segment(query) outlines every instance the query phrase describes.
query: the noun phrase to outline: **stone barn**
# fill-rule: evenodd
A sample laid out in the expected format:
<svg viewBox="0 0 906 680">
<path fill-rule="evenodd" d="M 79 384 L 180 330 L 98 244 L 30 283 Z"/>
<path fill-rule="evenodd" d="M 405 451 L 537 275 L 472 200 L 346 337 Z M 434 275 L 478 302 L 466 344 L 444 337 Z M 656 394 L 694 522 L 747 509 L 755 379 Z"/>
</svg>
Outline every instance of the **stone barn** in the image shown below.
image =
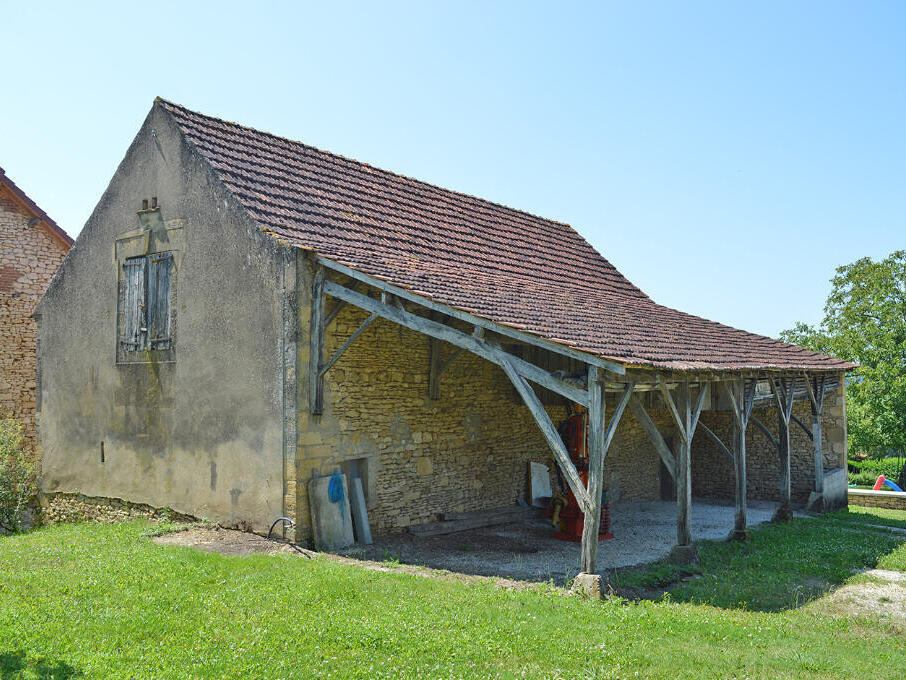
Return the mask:
<svg viewBox="0 0 906 680">
<path fill-rule="evenodd" d="M 36 326 L 33 316 L 35 307 L 72 244 L 70 237 L 0 168 L 0 417 L 12 417 L 23 424 L 27 445 L 33 448 L 35 440 Z"/>
<path fill-rule="evenodd" d="M 361 480 L 371 528 L 376 534 L 392 534 L 446 515 L 514 505 L 526 495 L 528 462 L 557 466 L 562 485 L 583 511 L 581 571 L 594 572 L 603 490 L 616 513 L 623 501 L 670 498 L 676 506 L 676 541 L 680 552 L 692 550 L 690 511 L 693 494 L 735 500 L 735 535 L 745 537 L 747 497 L 774 500 L 781 519 L 799 502 L 819 509 L 846 502 L 840 482 L 846 455 L 843 361 L 663 307 L 650 299 L 568 225 L 440 188 L 158 99 L 39 307 L 40 433 L 44 456 L 43 487 L 47 505 L 121 499 L 263 531 L 280 515 L 295 519 L 295 540 L 312 538 L 309 481 L 340 472 Z M 578 466 L 557 430 L 569 413 L 587 412 L 587 456 Z"/>
</svg>

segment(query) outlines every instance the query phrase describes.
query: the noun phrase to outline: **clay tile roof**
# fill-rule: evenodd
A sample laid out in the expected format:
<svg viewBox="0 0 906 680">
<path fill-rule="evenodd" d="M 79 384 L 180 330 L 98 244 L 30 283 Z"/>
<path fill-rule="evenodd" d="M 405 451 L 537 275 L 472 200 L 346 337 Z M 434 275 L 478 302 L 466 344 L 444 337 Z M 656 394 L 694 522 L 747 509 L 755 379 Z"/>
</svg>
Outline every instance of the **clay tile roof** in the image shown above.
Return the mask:
<svg viewBox="0 0 906 680">
<path fill-rule="evenodd" d="M 48 229 L 68 247 L 73 246 L 73 239 L 29 197 L 12 180 L 0 166 L 0 186 L 4 186 L 24 204 Z"/>
<path fill-rule="evenodd" d="M 190 111 L 160 98 L 156 102 L 172 115 L 179 129 L 261 227 L 302 248 L 438 302 L 581 351 L 625 364 L 683 370 L 781 369 L 848 370 L 853 364 L 658 305 L 627 279 L 570 226 L 477 198 L 431 185 L 297 142 Z"/>
</svg>

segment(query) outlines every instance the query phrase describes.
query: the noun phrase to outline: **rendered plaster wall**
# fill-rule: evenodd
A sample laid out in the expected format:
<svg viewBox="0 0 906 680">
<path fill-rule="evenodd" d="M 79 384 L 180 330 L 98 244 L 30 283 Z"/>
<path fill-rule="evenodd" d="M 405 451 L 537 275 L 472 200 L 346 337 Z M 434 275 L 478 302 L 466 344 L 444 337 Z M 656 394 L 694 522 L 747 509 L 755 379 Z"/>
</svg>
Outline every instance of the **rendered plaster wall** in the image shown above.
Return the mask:
<svg viewBox="0 0 906 680">
<path fill-rule="evenodd" d="M 729 459 L 700 429 L 693 439 L 692 465 L 693 471 L 693 494 L 698 496 L 732 498 L 735 493 L 734 469 Z M 777 450 L 757 427 L 750 421 L 746 435 L 747 497 L 751 499 L 779 500 L 780 479 L 779 459 Z M 826 395 L 822 415 L 824 467 L 826 472 L 844 466 L 846 458 L 846 427 L 845 388 L 842 384 L 838 389 Z M 814 488 L 814 451 L 811 439 L 798 424 L 790 422 L 790 441 L 791 495 L 794 503 L 804 503 Z M 711 428 L 726 445 L 732 449 L 733 432 L 731 415 L 725 411 L 705 411 L 700 421 Z M 765 424 L 776 438 L 778 430 L 777 408 L 773 405 L 754 409 L 753 416 Z M 809 428 L 812 423 L 809 402 L 796 402 L 792 413 Z"/>
<path fill-rule="evenodd" d="M 39 306 L 39 438 L 43 450 L 42 491 L 51 494 L 63 492 L 130 501 L 263 531 L 283 512 L 283 413 L 281 335 L 284 313 L 283 281 L 288 252 L 256 228 L 181 136 L 167 113 L 156 104 Z M 124 360 L 118 351 L 118 279 L 123 257 L 147 252 L 174 252 L 174 360 L 152 355 Z M 150 198 L 156 197 L 161 209 L 144 242 L 137 210 Z M 138 231 L 139 237 L 124 239 L 122 235 Z"/>
<path fill-rule="evenodd" d="M 463 350 L 441 376 L 441 398 L 435 402 L 428 398 L 429 338 L 384 320 L 376 320 L 350 347 L 326 374 L 324 412 L 320 417 L 308 414 L 308 330 L 310 277 L 305 280 L 299 290 L 302 333 L 299 344 L 300 387 L 297 460 L 287 469 L 288 489 L 287 508 L 294 508 L 298 540 L 309 539 L 311 522 L 306 482 L 315 475 L 328 475 L 354 459 L 361 459 L 372 532 L 389 533 L 438 519 L 440 513 L 473 511 L 510 505 L 527 495 L 528 461 L 537 461 L 553 467 L 552 455 L 538 427 L 500 368 Z M 628 410 L 606 460 L 605 482 L 617 498 L 657 498 L 658 457 Z M 332 354 L 368 315 L 347 305 L 327 331 L 325 359 Z M 555 426 L 567 417 L 566 406 L 547 407 Z M 444 359 L 455 349 L 443 343 Z M 328 297 L 328 311 L 334 302 Z"/>
<path fill-rule="evenodd" d="M 35 441 L 36 325 L 32 315 L 37 303 L 68 250 L 59 238 L 52 236 L 43 224 L 28 225 L 33 215 L 21 206 L 6 188 L 0 187 L 0 417 L 11 417 L 23 424 L 27 447 L 33 450 Z"/>
</svg>

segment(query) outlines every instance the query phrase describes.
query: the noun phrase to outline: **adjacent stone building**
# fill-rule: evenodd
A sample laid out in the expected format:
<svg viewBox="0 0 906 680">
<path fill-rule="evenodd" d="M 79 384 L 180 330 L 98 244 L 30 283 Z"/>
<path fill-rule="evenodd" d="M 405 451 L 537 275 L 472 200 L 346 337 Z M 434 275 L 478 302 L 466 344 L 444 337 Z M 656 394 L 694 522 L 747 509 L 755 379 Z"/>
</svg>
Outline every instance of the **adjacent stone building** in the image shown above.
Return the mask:
<svg viewBox="0 0 906 680">
<path fill-rule="evenodd" d="M 36 305 L 72 244 L 71 238 L 0 169 L 0 417 L 12 416 L 23 424 L 28 445 L 33 448 L 35 439 L 36 329 L 33 313 Z"/>
<path fill-rule="evenodd" d="M 619 499 L 677 498 L 678 545 L 688 547 L 691 494 L 737 497 L 737 527 L 744 535 L 746 494 L 779 501 L 781 515 L 796 501 L 823 507 L 825 478 L 845 463 L 844 373 L 853 365 L 654 304 L 569 226 L 437 187 L 157 100 L 39 308 L 43 488 L 49 503 L 72 494 L 123 499 L 264 531 L 281 514 L 294 518 L 298 541 L 312 537 L 308 481 L 337 471 L 362 479 L 371 527 L 380 534 L 435 520 L 443 513 L 498 507 L 525 497 L 528 461 L 559 465 L 562 479 L 585 509 L 586 535 L 596 536 L 602 488 L 618 513 Z M 578 408 L 587 409 L 590 430 L 586 471 L 571 462 L 555 428 Z M 583 571 L 594 570 L 594 540 L 583 542 Z"/>
</svg>

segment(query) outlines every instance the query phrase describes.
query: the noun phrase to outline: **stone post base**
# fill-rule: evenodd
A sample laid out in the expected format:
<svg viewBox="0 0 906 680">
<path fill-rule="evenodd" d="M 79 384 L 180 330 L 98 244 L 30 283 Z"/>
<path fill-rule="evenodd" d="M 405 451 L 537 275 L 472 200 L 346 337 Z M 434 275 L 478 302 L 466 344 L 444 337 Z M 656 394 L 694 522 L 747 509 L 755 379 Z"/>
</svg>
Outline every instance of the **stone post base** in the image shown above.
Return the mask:
<svg viewBox="0 0 906 680">
<path fill-rule="evenodd" d="M 743 542 L 749 539 L 751 533 L 748 529 L 742 530 L 737 529 L 733 529 L 730 533 L 728 537 L 728 541 L 736 541 Z"/>
<path fill-rule="evenodd" d="M 574 580 L 570 592 L 576 594 L 595 599 L 600 599 L 603 597 L 602 588 L 602 577 L 597 574 L 593 574 L 579 573 Z"/>
<path fill-rule="evenodd" d="M 791 507 L 788 505 L 781 505 L 777 510 L 772 518 L 771 522 L 784 522 L 792 520 L 793 514 Z"/>
<path fill-rule="evenodd" d="M 689 545 L 677 545 L 673 547 L 669 555 L 671 560 L 680 564 L 691 564 L 697 562 L 698 558 L 697 549 L 693 543 Z"/>
<path fill-rule="evenodd" d="M 825 512 L 825 506 L 823 494 L 811 491 L 806 506 L 806 511 L 810 512 L 821 513 Z"/>
</svg>

